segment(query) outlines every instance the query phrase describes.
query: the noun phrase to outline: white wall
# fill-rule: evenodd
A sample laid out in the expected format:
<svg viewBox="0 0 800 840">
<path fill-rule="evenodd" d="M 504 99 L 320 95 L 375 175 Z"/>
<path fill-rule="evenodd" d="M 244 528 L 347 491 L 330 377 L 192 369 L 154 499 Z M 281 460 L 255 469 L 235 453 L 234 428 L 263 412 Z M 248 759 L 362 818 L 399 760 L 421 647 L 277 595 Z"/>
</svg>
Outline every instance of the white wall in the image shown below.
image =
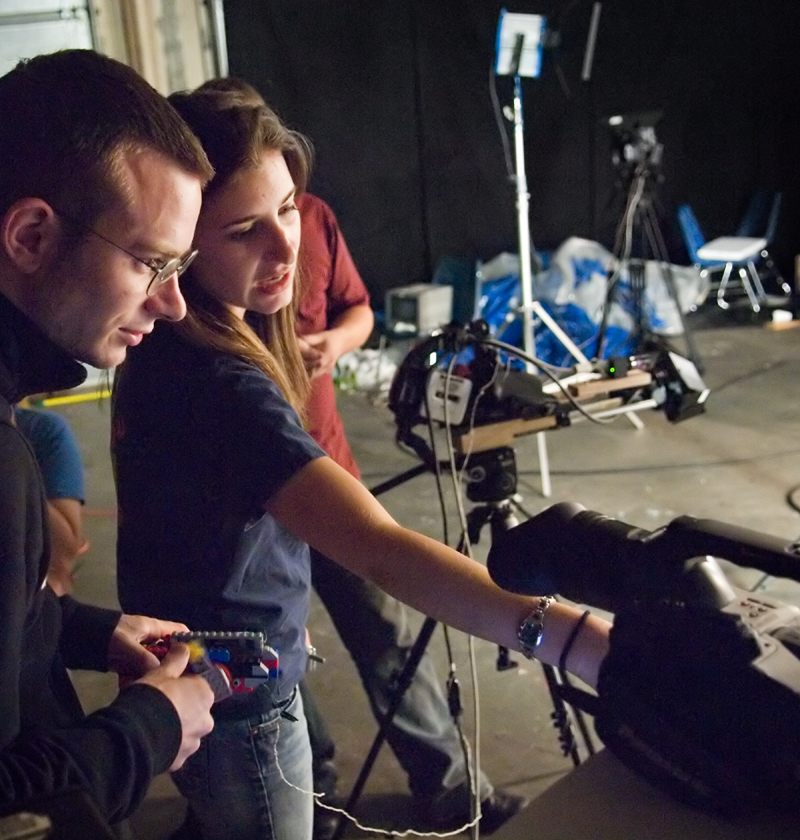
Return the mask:
<svg viewBox="0 0 800 840">
<path fill-rule="evenodd" d="M 214 1 L 209 0 L 73 0 L 0 0 L 0 75 L 11 69 L 19 59 L 64 48 L 93 48 L 131 65 L 163 94 L 195 87 L 218 73 L 217 42 L 212 26 Z"/>
<path fill-rule="evenodd" d="M 88 10 L 85 3 L 81 4 L 66 0 L 0 0 L 0 76 L 14 67 L 20 59 L 69 47 L 92 47 L 93 43 Z"/>
</svg>

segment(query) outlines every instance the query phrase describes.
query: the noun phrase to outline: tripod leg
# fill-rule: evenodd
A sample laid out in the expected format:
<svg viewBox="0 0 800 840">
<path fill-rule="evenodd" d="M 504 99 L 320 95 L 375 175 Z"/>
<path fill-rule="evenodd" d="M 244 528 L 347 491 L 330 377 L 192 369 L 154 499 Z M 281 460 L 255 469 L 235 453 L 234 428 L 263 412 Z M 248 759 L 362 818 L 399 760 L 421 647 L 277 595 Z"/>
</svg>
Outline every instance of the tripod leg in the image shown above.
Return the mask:
<svg viewBox="0 0 800 840">
<path fill-rule="evenodd" d="M 378 731 L 345 805 L 345 811 L 352 813 L 364 787 L 404 695 L 410 684 L 437 624 L 434 619 L 427 617 L 411 649 L 407 660 L 396 681 L 396 686 L 389 706 L 382 720 Z M 340 840 L 346 824 L 344 818 L 340 818 L 332 840 Z"/>
<path fill-rule="evenodd" d="M 685 320 L 681 307 L 670 265 L 667 263 L 661 263 L 662 274 L 669 293 L 673 300 L 677 309 L 682 327 L 685 341 L 689 358 L 695 365 L 699 373 L 703 372 L 704 366 L 699 354 L 695 343 L 693 334 Z"/>
<path fill-rule="evenodd" d="M 570 756 L 576 767 L 580 762 L 580 756 L 571 725 L 569 714 L 554 667 L 541 663 L 543 671 L 554 708 L 553 718 L 565 756 Z M 499 539 L 503 533 L 517 525 L 518 521 L 514 513 L 511 500 L 506 500 L 495 507 L 489 516 L 492 538 Z M 588 729 L 580 709 L 572 705 L 573 715 L 581 732 L 588 754 L 594 754 L 594 749 Z"/>
<path fill-rule="evenodd" d="M 616 268 L 609 268 L 606 275 L 606 292 L 604 300 L 601 319 L 595 341 L 594 358 L 602 358 L 603 346 L 609 315 L 615 292 L 615 285 L 618 280 L 619 266 Z"/>
<path fill-rule="evenodd" d="M 645 227 L 655 257 L 658 261 L 663 279 L 668 292 L 677 310 L 687 348 L 687 353 L 690 359 L 695 365 L 699 373 L 703 372 L 704 366 L 698 352 L 694 341 L 694 337 L 684 317 L 667 253 L 666 246 L 652 208 L 649 207 L 644 219 Z"/>
<path fill-rule="evenodd" d="M 392 684 L 383 694 L 385 702 L 378 711 L 378 702 L 370 695 L 374 713 L 379 723 L 379 729 L 345 805 L 345 810 L 350 814 L 357 803 L 383 743 L 389 740 L 401 764 L 411 778 L 417 770 L 418 762 L 412 766 L 398 752 L 398 745 L 392 739 L 392 731 L 408 691 L 417 676 L 428 644 L 436 626 L 436 620 L 426 618 L 414 643 L 409 648 L 404 641 L 401 649 L 408 650 L 403 659 L 397 662 L 397 672 L 392 680 Z M 316 556 L 315 561 L 324 565 L 315 568 L 315 585 L 348 650 L 352 653 L 354 648 L 353 639 L 348 640 L 352 626 L 350 622 L 342 620 L 338 605 L 352 603 L 348 598 L 341 600 L 341 585 L 331 588 L 330 571 L 319 577 L 328 565 L 335 566 L 332 562 Z M 372 495 L 378 495 L 429 469 L 428 465 L 422 464 L 403 473 L 371 489 Z M 359 656 L 353 655 L 363 680 L 366 675 L 362 669 L 364 657 L 371 661 L 366 666 L 374 671 L 374 653 L 361 651 Z M 341 837 L 347 822 L 345 817 L 340 817 L 333 836 L 334 840 Z M 440 719 L 439 710 L 429 707 L 425 713 L 427 722 Z M 449 757 L 450 745 L 438 744 L 431 750 L 440 751 Z M 478 769 L 478 783 L 482 790 L 489 783 Z M 326 590 L 337 592 L 334 601 L 325 597 Z M 400 651 L 398 637 L 393 635 L 393 646 Z M 386 631 L 382 618 L 379 622 L 379 630 Z M 431 685 L 424 676 L 422 686 Z M 323 588 L 318 588 L 321 580 L 327 581 Z M 465 547 L 463 543 L 458 548 L 463 552 Z M 480 531 L 480 523 L 476 527 Z"/>
</svg>

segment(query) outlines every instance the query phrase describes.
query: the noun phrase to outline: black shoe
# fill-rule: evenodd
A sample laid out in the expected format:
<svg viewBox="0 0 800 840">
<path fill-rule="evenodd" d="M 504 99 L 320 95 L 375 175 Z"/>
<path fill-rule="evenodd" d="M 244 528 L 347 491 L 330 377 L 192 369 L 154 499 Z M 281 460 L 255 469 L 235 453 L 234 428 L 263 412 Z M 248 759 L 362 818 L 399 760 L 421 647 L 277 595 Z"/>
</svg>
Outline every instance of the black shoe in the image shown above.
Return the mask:
<svg viewBox="0 0 800 840">
<path fill-rule="evenodd" d="M 337 811 L 333 811 L 318 804 L 315 798 L 313 821 L 313 831 L 312 836 L 313 840 L 332 840 L 336 832 L 340 819 L 344 819 L 344 815 Z M 330 796 L 326 796 L 324 799 L 325 804 L 338 808 L 343 808 L 346 803 L 338 797 Z"/>
<path fill-rule="evenodd" d="M 495 789 L 493 793 L 481 802 L 480 835 L 488 835 L 494 832 L 528 805 L 530 801 L 527 797 L 510 793 L 501 789 Z M 430 813 L 430 820 L 433 830 L 443 832 L 454 831 L 471 822 L 471 818 L 468 811 L 461 813 Z"/>
<path fill-rule="evenodd" d="M 524 796 L 510 793 L 496 788 L 492 795 L 481 802 L 481 812 L 480 831 L 481 835 L 488 835 L 493 833 L 514 816 L 524 809 L 529 803 L 529 798 Z"/>
</svg>

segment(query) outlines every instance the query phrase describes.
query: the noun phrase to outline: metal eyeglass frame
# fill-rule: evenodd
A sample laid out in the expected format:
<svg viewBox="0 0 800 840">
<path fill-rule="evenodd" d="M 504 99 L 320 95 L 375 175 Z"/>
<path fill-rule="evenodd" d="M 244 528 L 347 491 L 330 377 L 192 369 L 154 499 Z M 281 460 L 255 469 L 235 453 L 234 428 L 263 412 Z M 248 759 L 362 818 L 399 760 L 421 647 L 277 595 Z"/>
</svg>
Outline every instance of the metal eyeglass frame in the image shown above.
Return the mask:
<svg viewBox="0 0 800 840">
<path fill-rule="evenodd" d="M 162 261 L 154 259 L 146 260 L 132 253 L 89 226 L 83 224 L 58 211 L 54 211 L 72 225 L 96 236 L 108 244 L 126 254 L 147 267 L 154 272 L 147 286 L 146 293 L 148 297 L 153 296 L 157 290 L 175 274 L 179 277 L 183 274 L 198 254 L 198 249 L 192 249 L 183 255 Z"/>
</svg>

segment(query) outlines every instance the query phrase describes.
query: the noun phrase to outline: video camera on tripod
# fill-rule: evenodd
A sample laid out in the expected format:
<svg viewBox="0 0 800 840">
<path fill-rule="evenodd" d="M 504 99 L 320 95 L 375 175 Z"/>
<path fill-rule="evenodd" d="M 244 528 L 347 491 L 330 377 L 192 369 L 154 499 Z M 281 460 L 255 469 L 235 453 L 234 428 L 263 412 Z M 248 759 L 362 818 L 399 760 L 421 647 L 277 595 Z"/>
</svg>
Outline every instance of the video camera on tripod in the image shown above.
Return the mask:
<svg viewBox="0 0 800 840">
<path fill-rule="evenodd" d="M 612 137 L 612 161 L 625 182 L 630 180 L 637 171 L 645 171 L 649 174 L 657 174 L 661 165 L 663 153 L 663 145 L 658 141 L 655 126 L 662 116 L 662 111 L 650 111 L 608 117 L 606 123 Z"/>
<path fill-rule="evenodd" d="M 715 557 L 784 578 L 800 580 L 799 544 L 713 520 L 681 516 L 657 531 L 648 532 L 566 502 L 551 507 L 498 537 L 486 561 L 493 580 L 506 590 L 527 594 L 556 593 L 615 613 L 609 653 L 601 666 L 597 697 L 575 689 L 568 701 L 594 716 L 597 735 L 622 761 L 681 800 L 712 811 L 730 814 L 766 806 L 796 812 L 800 794 L 800 608 L 731 586 Z"/>
</svg>

